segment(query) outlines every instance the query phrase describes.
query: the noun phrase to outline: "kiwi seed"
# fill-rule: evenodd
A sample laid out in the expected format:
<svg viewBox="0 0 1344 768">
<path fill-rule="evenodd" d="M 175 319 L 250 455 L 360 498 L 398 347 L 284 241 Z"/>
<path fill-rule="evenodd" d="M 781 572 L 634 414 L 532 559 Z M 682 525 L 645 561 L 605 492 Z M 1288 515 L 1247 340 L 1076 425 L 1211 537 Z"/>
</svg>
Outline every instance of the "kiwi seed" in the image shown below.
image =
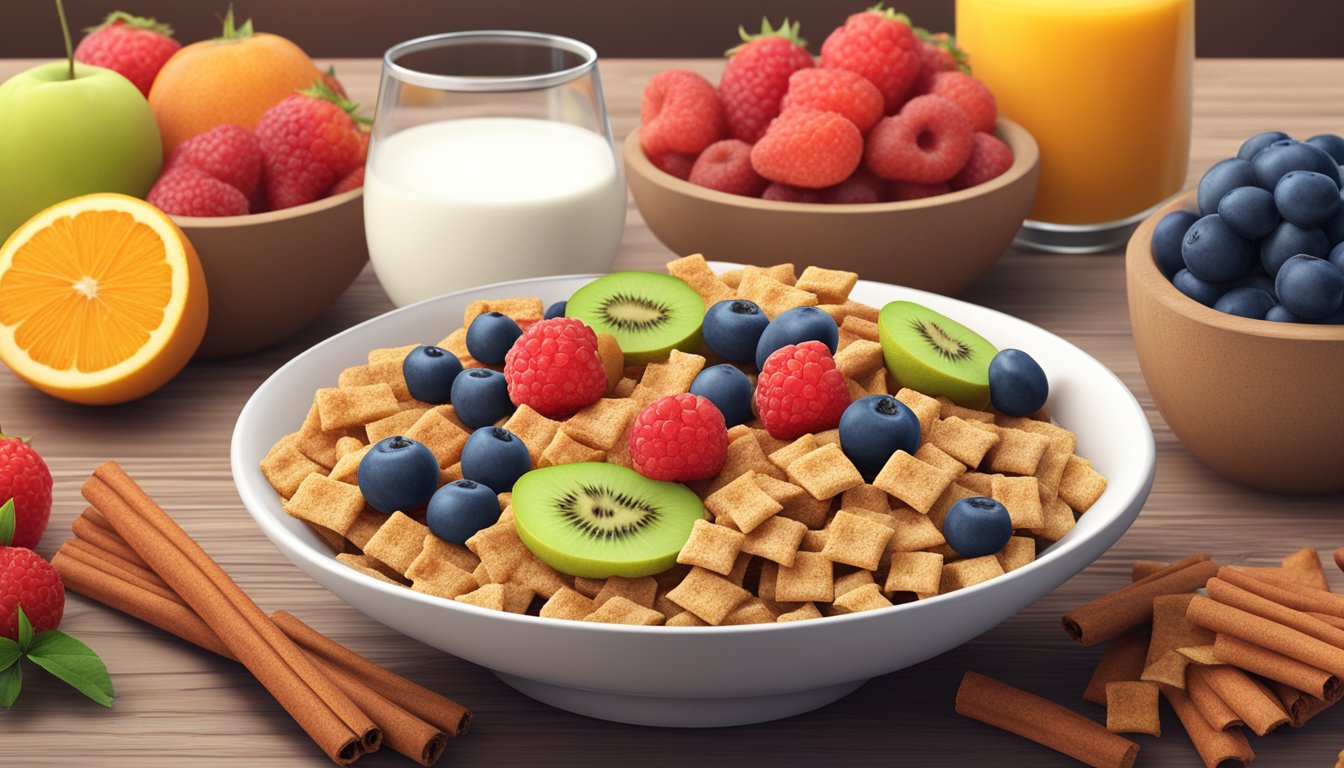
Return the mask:
<svg viewBox="0 0 1344 768">
<path fill-rule="evenodd" d="M 658 520 L 659 510 L 644 500 L 605 487 L 587 484 L 556 499 L 556 507 L 562 519 L 587 536 L 594 539 L 619 539 L 633 534 Z"/>
<path fill-rule="evenodd" d="M 670 314 L 670 308 L 665 304 L 651 301 L 641 297 L 626 293 L 616 293 L 607 298 L 599 307 L 608 325 L 625 332 L 641 332 L 654 329 L 666 322 Z"/>
<path fill-rule="evenodd" d="M 937 323 L 920 319 L 911 319 L 910 325 L 929 345 L 934 352 L 946 360 L 954 362 L 965 360 L 973 356 L 973 351 L 969 345 L 949 333 Z"/>
</svg>

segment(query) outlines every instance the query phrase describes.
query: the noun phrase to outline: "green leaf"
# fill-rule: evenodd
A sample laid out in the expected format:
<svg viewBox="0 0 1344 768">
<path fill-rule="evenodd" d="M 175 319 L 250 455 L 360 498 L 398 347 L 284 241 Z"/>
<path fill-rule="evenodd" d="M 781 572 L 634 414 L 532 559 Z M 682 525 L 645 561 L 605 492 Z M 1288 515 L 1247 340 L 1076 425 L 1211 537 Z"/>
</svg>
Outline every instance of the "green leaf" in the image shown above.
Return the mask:
<svg viewBox="0 0 1344 768">
<path fill-rule="evenodd" d="M 23 654 L 18 645 L 15 641 L 7 637 L 0 637 L 0 671 L 7 669 L 16 663 Z"/>
<path fill-rule="evenodd" d="M 110 707 L 115 693 L 107 669 L 95 652 L 82 642 L 71 636 L 56 630 L 50 630 L 37 635 L 28 653 L 28 659 L 105 707 Z"/>
<path fill-rule="evenodd" d="M 0 546 L 9 546 L 12 540 L 15 529 L 16 521 L 14 500 L 11 498 L 0 506 Z"/>
<path fill-rule="evenodd" d="M 22 675 L 20 665 L 16 663 L 0 671 L 0 708 L 9 708 L 14 704 L 20 692 L 22 684 Z"/>
<path fill-rule="evenodd" d="M 18 645 L 21 652 L 26 654 L 29 650 L 33 641 L 33 628 L 30 621 L 21 606 L 16 606 L 17 617 L 18 641 Z"/>
</svg>

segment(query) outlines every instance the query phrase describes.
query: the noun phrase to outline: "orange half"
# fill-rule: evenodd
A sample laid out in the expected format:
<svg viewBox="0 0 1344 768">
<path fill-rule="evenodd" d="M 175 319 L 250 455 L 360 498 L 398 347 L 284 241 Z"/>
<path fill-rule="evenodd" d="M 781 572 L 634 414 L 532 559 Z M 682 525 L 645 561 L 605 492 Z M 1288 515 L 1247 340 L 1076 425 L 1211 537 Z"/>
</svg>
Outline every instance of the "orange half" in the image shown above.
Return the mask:
<svg viewBox="0 0 1344 768">
<path fill-rule="evenodd" d="M 141 199 L 103 192 L 63 201 L 35 215 L 10 236 L 0 249 L 0 359 L 27 383 L 50 395 L 76 403 L 102 405 L 122 403 L 145 396 L 163 386 L 183 368 L 199 346 L 206 326 L 208 303 L 204 273 L 193 247 L 169 217 Z"/>
</svg>

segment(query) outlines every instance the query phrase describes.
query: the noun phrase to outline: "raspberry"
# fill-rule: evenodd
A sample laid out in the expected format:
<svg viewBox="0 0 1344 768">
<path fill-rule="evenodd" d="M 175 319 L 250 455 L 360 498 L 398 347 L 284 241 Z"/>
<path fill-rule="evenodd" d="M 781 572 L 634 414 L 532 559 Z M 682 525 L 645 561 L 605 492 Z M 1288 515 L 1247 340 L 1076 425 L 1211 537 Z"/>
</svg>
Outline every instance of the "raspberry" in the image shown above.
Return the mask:
<svg viewBox="0 0 1344 768">
<path fill-rule="evenodd" d="M 775 182 L 771 182 L 761 194 L 761 199 L 782 202 L 819 204 L 823 202 L 821 190 L 801 188 Z"/>
<path fill-rule="evenodd" d="M 49 469 L 43 460 L 29 444 L 23 440 L 0 433 L 0 504 L 13 498 L 16 523 L 13 539 L 13 546 L 30 548 L 35 547 L 46 529 L 52 504 L 52 479 Z"/>
<path fill-rule="evenodd" d="M 658 155 L 651 155 L 647 157 L 653 165 L 668 174 L 683 180 L 688 180 L 691 171 L 697 158 L 695 156 L 682 153 L 668 151 Z"/>
<path fill-rule="evenodd" d="M 168 169 L 156 182 L 145 199 L 166 213 L 174 215 L 208 217 L 242 215 L 249 213 L 248 199 L 237 189 L 189 165 L 181 165 Z"/>
<path fill-rule="evenodd" d="M 945 33 L 932 34 L 923 29 L 915 29 L 916 34 L 920 39 L 919 51 L 921 62 L 921 69 L 912 86 L 911 95 L 920 95 L 928 93 L 933 86 L 934 79 L 940 72 L 957 71 L 963 67 L 966 56 L 956 45 L 954 40 Z"/>
<path fill-rule="evenodd" d="M 158 23 L 156 19 L 138 17 L 118 10 L 108 15 L 103 24 L 90 30 L 74 51 L 74 57 L 77 61 L 114 70 L 128 79 L 147 97 L 153 82 L 164 63 L 180 49 L 180 44 L 172 38 L 173 30 L 169 25 Z"/>
<path fill-rule="evenodd" d="M 61 621 L 65 601 L 63 584 L 56 569 L 29 548 L 0 546 L 0 635 L 17 641 L 17 607 L 21 606 L 32 625 L 35 633 L 56 629 Z"/>
<path fill-rule="evenodd" d="M 921 67 L 919 43 L 905 16 L 883 8 L 880 3 L 872 9 L 849 16 L 844 25 L 834 30 L 823 43 L 821 51 L 821 67 L 851 70 L 870 80 L 883 95 L 884 111 L 888 114 L 895 112 L 908 96 Z"/>
<path fill-rule="evenodd" d="M 965 112 L 971 123 L 973 130 L 979 132 L 993 132 L 997 119 L 997 110 L 995 98 L 989 88 L 980 81 L 965 73 L 958 71 L 940 73 L 934 79 L 931 94 L 941 96 L 953 102 Z"/>
<path fill-rule="evenodd" d="M 578 319 L 561 317 L 535 322 L 517 339 L 506 354 L 504 372 L 510 399 L 515 406 L 528 405 L 542 415 L 557 420 L 568 418 L 581 408 L 601 398 L 607 387 L 607 375 L 598 351 L 596 332 Z"/>
<path fill-rule="evenodd" d="M 744 43 L 727 52 L 730 57 L 720 80 L 719 96 L 722 101 L 729 135 L 752 144 L 760 140 L 772 120 L 781 113 L 781 100 L 789 88 L 791 74 L 814 67 L 812 58 L 804 46 L 806 42 L 799 37 L 799 24 L 786 21 L 776 30 L 763 17 L 761 34 L 749 35 L 743 28 L 738 29 Z"/>
<path fill-rule="evenodd" d="M 728 441 L 724 416 L 708 398 L 690 394 L 677 394 L 655 400 L 641 410 L 634 421 L 630 437 L 631 458 L 634 469 L 650 479 L 677 482 L 689 482 L 711 478 L 718 474 L 725 461 Z"/>
<path fill-rule="evenodd" d="M 655 74 L 644 88 L 640 110 L 641 123 L 640 145 L 646 156 L 652 158 L 670 151 L 696 156 L 712 143 L 726 136 L 727 131 L 722 107 L 712 85 L 703 76 L 687 70 L 669 69 Z"/>
<path fill-rule="evenodd" d="M 960 190 L 986 182 L 1000 175 L 1009 169 L 1013 163 L 1013 155 L 1011 149 L 998 138 L 986 133 L 975 133 L 973 137 L 973 147 L 969 158 L 965 165 L 949 182 L 952 189 Z"/>
<path fill-rule="evenodd" d="M 789 87 L 781 105 L 783 111 L 798 108 L 808 108 L 839 113 L 855 124 L 862 133 L 866 133 L 883 117 L 883 97 L 876 87 L 864 77 L 851 71 L 839 69 L 807 69 L 795 72 L 789 79 Z"/>
<path fill-rule="evenodd" d="M 358 106 L 341 97 L 319 80 L 310 88 L 283 99 L 264 113 L 256 130 L 263 157 L 265 201 L 268 208 L 274 210 L 304 204 L 321 198 L 339 181 L 363 163 L 366 138 L 351 115 Z"/>
<path fill-rule="evenodd" d="M 857 127 L 847 119 L 836 113 L 802 108 L 787 112 L 774 120 L 760 141 L 751 150 L 751 164 L 760 175 L 771 180 L 801 187 L 822 188 L 837 184 L 852 174 L 858 166 L 863 154 L 863 138 Z"/>
<path fill-rule="evenodd" d="M 752 145 L 738 139 L 725 139 L 708 146 L 695 161 L 688 178 L 691 183 L 731 194 L 759 197 L 768 182 L 752 168 L 750 156 Z"/>
<path fill-rule="evenodd" d="M 167 165 L 170 169 L 178 165 L 189 165 L 237 189 L 245 196 L 250 196 L 257 190 L 262 170 L 262 155 L 259 142 L 252 132 L 238 125 L 225 124 L 217 126 L 178 145 Z"/>
<path fill-rule="evenodd" d="M 838 427 L 841 416 L 851 402 L 844 379 L 826 345 L 819 341 L 807 341 L 778 349 L 767 358 L 757 382 L 756 403 L 763 426 L 775 439 L 792 440 L 807 432 L 819 432 Z"/>
<path fill-rule="evenodd" d="M 881 202 L 886 190 L 886 182 L 861 166 L 854 174 L 839 184 L 821 191 L 822 202 L 834 204 L 864 204 Z"/>
<path fill-rule="evenodd" d="M 936 184 L 923 184 L 915 182 L 897 181 L 892 181 L 887 184 L 886 199 L 894 202 L 921 199 L 949 193 L 952 189 L 951 185 L 945 182 Z"/>
<path fill-rule="evenodd" d="M 949 180 L 965 165 L 972 148 L 972 131 L 968 117 L 956 104 L 940 96 L 924 95 L 910 100 L 897 115 L 883 119 L 870 133 L 864 156 L 867 167 L 880 176 L 889 180 L 935 184 Z"/>
</svg>

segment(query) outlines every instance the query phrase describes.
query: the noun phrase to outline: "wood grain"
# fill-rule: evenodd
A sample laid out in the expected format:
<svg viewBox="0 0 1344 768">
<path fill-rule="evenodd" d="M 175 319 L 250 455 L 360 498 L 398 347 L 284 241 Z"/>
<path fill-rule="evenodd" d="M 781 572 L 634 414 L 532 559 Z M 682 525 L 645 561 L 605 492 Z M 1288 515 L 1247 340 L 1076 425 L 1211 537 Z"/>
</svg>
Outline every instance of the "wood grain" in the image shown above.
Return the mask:
<svg viewBox="0 0 1344 768">
<path fill-rule="evenodd" d="M 1079 700 L 1100 648 L 1081 648 L 1063 635 L 1058 618 L 1066 610 L 1127 581 L 1132 559 L 1169 559 L 1200 550 L 1224 562 L 1267 565 L 1303 545 L 1330 551 L 1344 542 L 1340 523 L 1344 497 L 1293 498 L 1249 491 L 1220 479 L 1183 450 L 1155 410 L 1136 363 L 1126 312 L 1120 255 L 1054 256 L 1013 251 L 963 297 L 1022 317 L 1073 341 L 1112 369 L 1136 394 L 1155 429 L 1158 460 L 1156 482 L 1148 505 L 1128 534 L 1098 562 L 1042 601 L 969 644 L 913 668 L 876 679 L 840 703 L 787 721 L 725 730 L 658 730 L 591 720 L 548 708 L 515 692 L 481 669 L 386 631 L 308 580 L 269 544 L 242 509 L 229 473 L 228 444 L 236 414 L 257 385 L 289 358 L 331 334 L 392 307 L 368 272 L 321 318 L 286 344 L 243 359 L 193 364 L 164 390 L 139 403 L 105 409 L 79 408 L 40 395 L 0 368 L 0 419 L 9 433 L 34 435 L 56 478 L 54 521 L 39 550 L 51 556 L 81 508 L 78 486 L 100 461 L 115 457 L 266 610 L 282 608 L 381 663 L 473 707 L 478 718 L 471 734 L 450 745 L 443 765 L 607 765 L 825 761 L 845 765 L 960 765 L 986 758 L 1009 766 L 1067 766 L 1073 762 L 953 714 L 953 696 L 962 671 L 975 668 L 1103 720 L 1102 710 Z M 268 766 L 323 765 L 325 760 L 256 683 L 237 667 L 73 595 L 62 626 L 95 647 L 109 664 L 119 694 L 113 711 L 104 711 L 32 671 L 18 708 L 0 715 L 0 766 L 68 766 L 96 756 L 101 766 L 226 766 L 252 760 Z M 1301 136 L 1344 129 L 1344 61 L 1201 61 L 1197 63 L 1194 140 L 1189 181 L 1252 133 L 1273 127 Z M 1295 731 L 1287 729 L 1253 742 L 1263 767 L 1330 765 L 1342 745 L 1344 706 Z M 622 137 L 634 126 L 641 83 L 671 61 L 607 61 L 602 73 L 615 133 Z M 1140 765 L 1197 766 L 1202 764 L 1168 712 L 1161 740 L 1140 736 Z M 671 256 L 652 236 L 632 205 L 618 266 L 654 268 Z M 356 100 L 371 104 L 378 83 L 376 62 L 355 60 L 335 62 Z M 359 763 L 368 766 L 409 765 L 393 754 L 378 754 Z M 0 80 L 33 62 L 0 61 Z M 675 62 L 715 75 L 719 62 Z M 1344 574 L 1328 569 L 1335 588 L 1344 590 Z M 824 261 L 825 254 L 798 254 L 798 262 Z M 819 648 L 817 654 L 844 653 L 844 648 Z"/>
</svg>

